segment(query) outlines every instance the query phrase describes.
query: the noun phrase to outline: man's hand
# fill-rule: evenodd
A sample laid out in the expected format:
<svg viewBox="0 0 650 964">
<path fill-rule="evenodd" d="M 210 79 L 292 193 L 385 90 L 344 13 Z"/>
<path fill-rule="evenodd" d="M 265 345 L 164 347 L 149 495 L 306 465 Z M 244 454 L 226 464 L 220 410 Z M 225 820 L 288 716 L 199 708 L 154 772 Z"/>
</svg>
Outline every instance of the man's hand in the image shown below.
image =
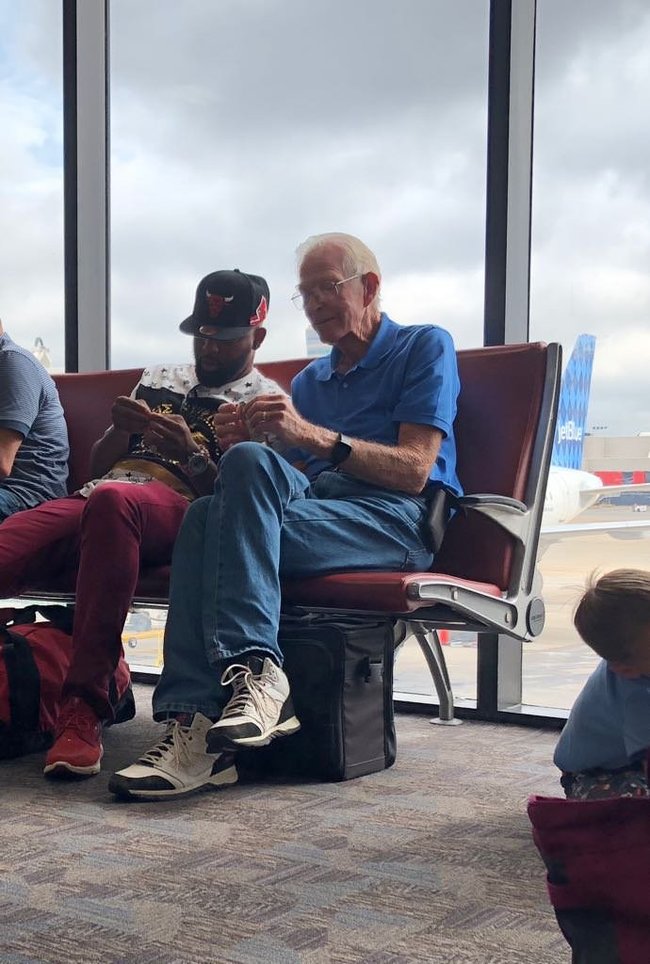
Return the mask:
<svg viewBox="0 0 650 964">
<path fill-rule="evenodd" d="M 244 404 L 235 403 L 223 403 L 212 417 L 212 422 L 221 448 L 223 452 L 236 443 L 250 440 L 251 436 L 243 417 Z"/>
<path fill-rule="evenodd" d="M 251 437 L 261 438 L 266 434 L 273 435 L 288 446 L 299 446 L 312 436 L 314 432 L 314 426 L 298 414 L 289 397 L 279 394 L 258 396 L 243 406 L 243 416 Z"/>
<path fill-rule="evenodd" d="M 127 396 L 118 396 L 113 404 L 111 412 L 113 426 L 116 430 L 125 432 L 129 434 L 142 434 L 146 429 L 152 415 L 150 408 L 144 400 L 131 398 Z"/>
<path fill-rule="evenodd" d="M 186 462 L 190 455 L 200 448 L 194 440 L 185 419 L 181 415 L 173 414 L 162 414 L 150 412 L 148 418 L 147 427 L 143 434 L 143 440 L 146 445 L 154 446 L 160 454 L 167 458 L 182 462 Z"/>
</svg>

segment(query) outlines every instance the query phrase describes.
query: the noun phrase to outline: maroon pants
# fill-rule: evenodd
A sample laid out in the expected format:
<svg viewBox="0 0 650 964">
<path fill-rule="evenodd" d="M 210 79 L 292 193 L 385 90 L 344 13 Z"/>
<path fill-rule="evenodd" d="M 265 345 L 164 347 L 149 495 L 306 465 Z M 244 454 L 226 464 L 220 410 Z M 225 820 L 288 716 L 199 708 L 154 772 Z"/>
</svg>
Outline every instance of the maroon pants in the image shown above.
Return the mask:
<svg viewBox="0 0 650 964">
<path fill-rule="evenodd" d="M 80 695 L 102 719 L 112 720 L 113 712 L 109 695 L 110 682 L 122 652 L 121 633 L 135 589 L 141 565 L 169 564 L 175 539 L 188 505 L 187 500 L 159 481 L 144 484 L 104 483 L 96 488 L 87 499 L 77 495 L 44 503 L 38 507 L 11 515 L 0 527 L 0 596 L 8 598 L 36 585 L 44 588 L 65 571 L 76 572 L 76 602 L 73 636 L 73 654 L 63 696 Z"/>
</svg>

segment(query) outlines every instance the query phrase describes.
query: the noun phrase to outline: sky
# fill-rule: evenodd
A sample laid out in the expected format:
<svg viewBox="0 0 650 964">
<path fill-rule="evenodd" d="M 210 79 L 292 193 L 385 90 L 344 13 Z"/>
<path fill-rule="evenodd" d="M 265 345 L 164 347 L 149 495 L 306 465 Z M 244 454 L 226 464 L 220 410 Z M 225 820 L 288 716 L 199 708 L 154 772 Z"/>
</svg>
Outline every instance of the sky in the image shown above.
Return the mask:
<svg viewBox="0 0 650 964">
<path fill-rule="evenodd" d="M 321 6 L 292 0 L 111 0 L 111 75 L 112 367 L 123 367 L 191 357 L 191 340 L 177 332 L 178 322 L 190 312 L 198 279 L 214 269 L 236 267 L 266 276 L 271 288 L 269 332 L 260 359 L 305 355 L 305 319 L 289 303 L 295 282 L 295 247 L 310 234 L 338 229 L 359 235 L 376 253 L 383 272 L 383 307 L 399 323 L 437 323 L 451 330 L 460 349 L 482 341 L 488 0 L 333 0 Z M 538 0 L 531 290 L 531 339 L 562 341 L 567 357 L 579 332 L 595 333 L 597 345 L 589 420 L 603 435 L 650 431 L 648 372 L 650 355 L 650 126 L 644 121 L 650 88 L 650 6 L 640 0 Z M 0 162 L 0 314 L 9 333 L 28 346 L 42 336 L 56 369 L 63 366 L 63 221 L 60 3 L 56 0 L 0 0 L 0 119 L 4 136 Z"/>
</svg>

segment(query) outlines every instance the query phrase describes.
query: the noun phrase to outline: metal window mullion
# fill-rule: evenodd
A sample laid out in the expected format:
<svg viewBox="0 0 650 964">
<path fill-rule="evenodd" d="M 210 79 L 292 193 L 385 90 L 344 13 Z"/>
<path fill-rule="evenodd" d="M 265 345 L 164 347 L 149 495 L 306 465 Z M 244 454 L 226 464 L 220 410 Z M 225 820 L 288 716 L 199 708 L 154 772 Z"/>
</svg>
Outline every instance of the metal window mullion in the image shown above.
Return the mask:
<svg viewBox="0 0 650 964">
<path fill-rule="evenodd" d="M 490 0 L 487 156 L 485 279 L 484 320 L 484 343 L 488 345 L 527 341 L 529 328 L 530 261 L 535 22 L 536 0 Z"/>
<path fill-rule="evenodd" d="M 64 150 L 64 203 L 66 371 L 88 371 L 108 368 L 109 362 L 109 285 L 109 155 L 108 0 L 63 0 Z"/>
<path fill-rule="evenodd" d="M 536 0 L 490 0 L 487 155 L 484 339 L 486 346 L 528 341 L 529 335 L 531 213 Z M 522 663 L 521 644 L 503 635 L 479 633 L 477 664 L 477 715 L 484 719 L 497 719 L 504 708 L 520 704 L 522 691 Z"/>
</svg>

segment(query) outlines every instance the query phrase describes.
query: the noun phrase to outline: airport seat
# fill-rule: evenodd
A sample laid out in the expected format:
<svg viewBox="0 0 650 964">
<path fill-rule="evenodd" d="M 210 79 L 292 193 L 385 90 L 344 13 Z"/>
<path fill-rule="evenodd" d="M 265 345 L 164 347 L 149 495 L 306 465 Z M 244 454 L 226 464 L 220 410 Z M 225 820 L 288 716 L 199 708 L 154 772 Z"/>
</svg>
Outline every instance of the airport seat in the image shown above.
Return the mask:
<svg viewBox="0 0 650 964">
<path fill-rule="evenodd" d="M 524 642 L 540 634 L 544 624 L 544 607 L 536 571 L 537 549 L 556 420 L 561 370 L 561 347 L 555 344 L 530 343 L 459 351 L 458 360 L 462 387 L 455 426 L 459 476 L 467 494 L 461 501 L 462 509 L 451 521 L 432 571 L 413 573 L 342 573 L 286 583 L 283 587 L 284 603 L 305 611 L 345 613 L 391 614 L 396 622 L 396 643 L 412 634 L 420 646 L 432 675 L 439 701 L 440 723 L 454 721 L 453 695 L 438 631 L 442 629 L 502 633 Z"/>
<path fill-rule="evenodd" d="M 541 633 L 545 617 L 535 566 L 544 496 L 550 463 L 560 381 L 561 350 L 558 344 L 530 343 L 459 351 L 458 360 L 462 386 L 456 423 L 459 475 L 465 490 L 462 507 L 450 523 L 433 571 L 416 573 L 344 572 L 307 580 L 294 580 L 283 584 L 283 603 L 293 610 L 392 616 L 395 626 L 396 644 L 412 634 L 422 649 L 439 697 L 441 722 L 454 721 L 453 696 L 438 629 L 499 632 L 523 641 Z M 117 394 L 130 391 L 140 374 L 139 368 L 126 371 L 55 376 L 68 423 L 72 446 L 70 491 L 87 479 L 90 446 L 110 422 L 110 405 Z M 134 603 L 155 606 L 167 604 L 169 569 L 161 567 L 142 571 Z M 307 363 L 302 359 L 259 365 L 263 372 L 288 388 L 292 376 Z M 63 583 L 31 588 L 28 596 L 48 597 L 73 591 Z"/>
</svg>

